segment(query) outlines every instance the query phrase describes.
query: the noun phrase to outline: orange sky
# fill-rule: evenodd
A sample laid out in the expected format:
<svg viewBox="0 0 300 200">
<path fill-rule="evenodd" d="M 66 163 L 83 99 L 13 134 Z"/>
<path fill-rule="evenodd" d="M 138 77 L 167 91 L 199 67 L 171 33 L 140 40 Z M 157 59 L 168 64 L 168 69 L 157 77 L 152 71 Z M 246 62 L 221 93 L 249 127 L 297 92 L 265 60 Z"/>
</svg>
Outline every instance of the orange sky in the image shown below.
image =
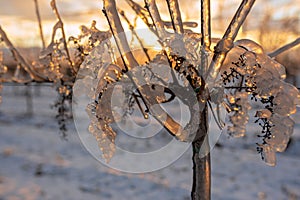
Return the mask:
<svg viewBox="0 0 300 200">
<path fill-rule="evenodd" d="M 26 46 L 41 45 L 35 13 L 34 0 L 0 0 L 0 24 L 14 43 L 20 46 Z M 83 24 L 89 26 L 92 20 L 97 20 L 97 27 L 101 29 L 108 29 L 107 24 L 101 12 L 102 6 L 102 0 L 57 0 L 57 5 L 64 22 L 67 35 L 77 35 L 79 32 L 79 26 Z M 49 39 L 52 29 L 52 28 L 56 21 L 55 17 L 50 7 L 50 0 L 38 0 L 42 19 L 44 32 L 46 36 L 46 39 L 49 43 Z M 200 15 L 199 11 L 200 7 L 200 0 L 179 0 L 184 19 L 200 22 Z M 290 15 L 300 14 L 300 0 L 289 0 L 283 1 L 277 0 L 273 0 L 272 6 L 278 8 L 278 15 Z M 224 12 L 229 12 L 233 14 L 234 10 L 238 7 L 240 0 L 226 0 L 226 9 Z M 159 7 L 164 13 L 163 18 L 168 19 L 167 9 L 165 0 L 157 0 Z M 217 16 L 218 7 L 216 3 L 220 0 L 212 1 L 212 10 L 213 18 Z M 116 0 L 118 5 L 124 10 L 130 10 L 127 6 L 124 0 Z M 264 9 L 265 4 L 258 0 L 254 8 L 254 9 L 259 10 Z M 258 21 L 260 16 L 256 14 L 252 14 L 252 19 Z M 282 5 L 291 7 L 287 11 L 282 10 Z M 143 4 L 143 0 L 136 0 L 136 2 Z M 131 13 L 128 11 L 128 16 Z"/>
</svg>

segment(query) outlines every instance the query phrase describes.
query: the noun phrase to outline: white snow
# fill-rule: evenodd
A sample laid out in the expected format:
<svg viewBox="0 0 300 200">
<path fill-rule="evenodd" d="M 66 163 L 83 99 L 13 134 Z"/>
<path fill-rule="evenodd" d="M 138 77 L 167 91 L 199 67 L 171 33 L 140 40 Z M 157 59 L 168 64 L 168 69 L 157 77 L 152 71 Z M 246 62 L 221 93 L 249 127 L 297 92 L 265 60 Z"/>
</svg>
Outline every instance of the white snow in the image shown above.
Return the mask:
<svg viewBox="0 0 300 200">
<path fill-rule="evenodd" d="M 26 116 L 26 100 L 22 94 L 26 86 L 5 86 L 2 93 L 3 101 L 0 107 L 0 200 L 33 200 L 44 199 L 71 200 L 93 199 L 109 200 L 125 199 L 138 200 L 151 200 L 155 199 L 174 200 L 190 199 L 190 193 L 192 178 L 191 149 L 173 164 L 161 170 L 145 174 L 132 174 L 122 173 L 108 168 L 97 161 L 86 151 L 80 141 L 73 123 L 69 127 L 68 141 L 61 140 L 59 136 L 59 129 L 55 117 L 55 110 L 51 110 L 49 105 L 53 103 L 56 97 L 55 89 L 45 86 L 39 87 L 40 93 L 33 98 L 34 116 Z M 277 167 L 266 166 L 261 160 L 255 149 L 257 140 L 253 133 L 247 133 L 246 138 L 235 139 L 222 135 L 219 141 L 220 147 L 215 147 L 212 152 L 212 199 L 244 199 L 300 199 L 300 113 L 294 117 L 296 121 L 296 127 L 292 141 L 286 152 L 277 154 Z M 248 126 L 249 132 L 254 132 L 254 127 Z M 210 131 L 217 132 L 217 128 L 213 126 Z M 33 94 L 38 89 L 32 86 Z"/>
</svg>

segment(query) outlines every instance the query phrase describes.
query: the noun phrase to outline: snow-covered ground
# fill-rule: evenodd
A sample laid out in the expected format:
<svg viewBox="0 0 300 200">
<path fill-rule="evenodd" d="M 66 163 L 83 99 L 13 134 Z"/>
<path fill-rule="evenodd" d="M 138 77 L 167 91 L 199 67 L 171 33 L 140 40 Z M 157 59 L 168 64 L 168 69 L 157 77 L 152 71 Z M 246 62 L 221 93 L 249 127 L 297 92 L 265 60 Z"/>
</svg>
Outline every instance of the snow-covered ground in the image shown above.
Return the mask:
<svg viewBox="0 0 300 200">
<path fill-rule="evenodd" d="M 190 199 L 190 193 L 192 178 L 191 150 L 187 151 L 183 156 L 170 166 L 155 172 L 143 174 L 129 174 L 116 171 L 106 167 L 93 158 L 82 145 L 73 123 L 69 127 L 68 141 L 61 140 L 59 136 L 59 129 L 55 117 L 55 110 L 51 110 L 50 106 L 56 98 L 56 94 L 52 88 L 45 86 L 41 87 L 33 99 L 34 107 L 34 116 L 26 116 L 26 103 L 25 98 L 22 94 L 26 86 L 5 86 L 2 93 L 3 101 L 0 107 L 0 200 L 35 200 L 39 199 L 60 200 L 116 200 L 120 199 L 141 200 L 151 200 L 155 199 L 174 200 Z M 255 139 L 254 134 L 250 134 L 245 138 L 235 139 L 222 136 L 217 147 L 212 150 L 212 199 L 232 200 L 237 199 L 268 199 L 273 200 L 300 199 L 300 113 L 295 117 L 296 125 L 293 139 L 287 151 L 277 155 L 278 163 L 276 167 L 266 166 L 260 159 L 256 152 Z M 217 127 L 211 127 L 214 132 Z M 33 89 L 34 93 L 39 89 Z"/>
</svg>

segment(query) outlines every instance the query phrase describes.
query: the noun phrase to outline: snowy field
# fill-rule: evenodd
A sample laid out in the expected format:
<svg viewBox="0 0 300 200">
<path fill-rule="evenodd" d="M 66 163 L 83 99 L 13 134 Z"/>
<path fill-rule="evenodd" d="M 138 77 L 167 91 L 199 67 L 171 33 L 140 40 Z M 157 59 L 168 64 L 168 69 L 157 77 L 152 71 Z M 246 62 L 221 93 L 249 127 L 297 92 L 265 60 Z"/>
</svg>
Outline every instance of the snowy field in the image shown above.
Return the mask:
<svg viewBox="0 0 300 200">
<path fill-rule="evenodd" d="M 26 101 L 24 96 L 25 86 L 5 86 L 2 93 L 3 101 L 0 107 L 0 200 L 117 200 L 121 199 L 140 200 L 186 200 L 190 199 L 190 191 L 192 180 L 191 148 L 173 164 L 159 171 L 143 174 L 128 174 L 109 169 L 93 158 L 82 145 L 76 132 L 74 124 L 69 125 L 68 141 L 61 140 L 59 136 L 59 129 L 55 118 L 56 112 L 49 108 L 56 98 L 56 92 L 50 87 L 44 86 L 38 89 L 32 86 L 34 115 L 30 116 L 26 115 Z M 277 155 L 278 163 L 276 167 L 268 167 L 260 160 L 260 156 L 256 152 L 256 138 L 250 132 L 246 138 L 234 139 L 222 136 L 217 147 L 212 150 L 212 199 L 221 200 L 249 199 L 288 200 L 300 199 L 300 113 L 295 118 L 296 124 L 293 139 L 287 151 Z M 217 127 L 211 127 L 214 132 Z"/>
</svg>

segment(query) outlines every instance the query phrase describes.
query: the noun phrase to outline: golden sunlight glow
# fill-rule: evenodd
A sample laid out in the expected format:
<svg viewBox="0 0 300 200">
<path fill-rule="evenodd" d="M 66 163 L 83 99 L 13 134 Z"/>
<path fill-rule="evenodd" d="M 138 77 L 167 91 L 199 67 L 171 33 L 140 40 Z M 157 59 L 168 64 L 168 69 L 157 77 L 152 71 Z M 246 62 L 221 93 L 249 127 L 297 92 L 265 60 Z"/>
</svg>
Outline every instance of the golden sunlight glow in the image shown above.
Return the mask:
<svg viewBox="0 0 300 200">
<path fill-rule="evenodd" d="M 0 1 L 0 25 L 7 33 L 9 37 L 17 46 L 41 46 L 41 42 L 38 28 L 38 24 L 33 1 L 27 1 L 12 0 L 8 1 Z M 79 34 L 81 25 L 89 26 L 93 20 L 97 20 L 97 28 L 101 30 L 108 30 L 108 25 L 101 11 L 103 6 L 101 0 L 87 0 L 83 1 L 61 0 L 57 0 L 57 6 L 65 26 L 66 36 L 75 36 Z M 211 1 L 212 13 L 212 29 L 213 37 L 221 38 L 224 31 L 231 20 L 230 18 L 239 5 L 240 0 L 231 0 L 225 1 L 218 0 Z M 257 2 L 257 4 L 254 8 L 240 34 L 249 38 L 260 41 L 259 34 L 265 14 L 260 10 L 265 10 L 265 3 L 261 2 Z M 267 3 L 267 8 L 277 8 L 276 13 L 282 13 L 272 17 L 270 24 L 275 27 L 280 23 L 280 19 L 287 17 L 298 21 L 299 28 L 299 20 L 300 6 L 295 6 L 291 9 L 290 4 L 285 3 L 282 7 L 279 0 L 274 0 Z M 189 1 L 179 1 L 182 14 L 183 21 L 195 22 L 198 23 L 198 27 L 190 29 L 200 33 L 200 0 L 191 0 Z M 50 7 L 50 0 L 38 0 L 46 42 L 49 43 L 53 27 L 56 22 L 56 18 Z M 124 0 L 120 0 L 116 3 L 124 10 L 126 15 L 133 24 L 136 17 L 132 10 Z M 166 2 L 162 0 L 157 0 L 158 6 L 161 11 L 162 19 L 166 21 L 170 21 L 169 13 L 166 6 Z M 285 35 L 285 40 L 277 40 L 280 44 L 296 37 L 294 33 L 289 30 L 284 33 L 282 32 L 283 28 L 279 29 L 281 35 Z M 135 23 L 139 29 L 148 27 L 138 18 Z M 129 29 L 127 24 L 123 21 L 124 29 L 128 31 Z M 136 0 L 140 5 L 144 5 L 144 0 Z M 272 32 L 277 35 L 278 29 Z M 300 4 L 300 0 L 294 0 L 297 2 Z M 287 9 L 291 12 L 286 13 Z M 286 35 L 289 35 L 289 39 Z"/>
</svg>

